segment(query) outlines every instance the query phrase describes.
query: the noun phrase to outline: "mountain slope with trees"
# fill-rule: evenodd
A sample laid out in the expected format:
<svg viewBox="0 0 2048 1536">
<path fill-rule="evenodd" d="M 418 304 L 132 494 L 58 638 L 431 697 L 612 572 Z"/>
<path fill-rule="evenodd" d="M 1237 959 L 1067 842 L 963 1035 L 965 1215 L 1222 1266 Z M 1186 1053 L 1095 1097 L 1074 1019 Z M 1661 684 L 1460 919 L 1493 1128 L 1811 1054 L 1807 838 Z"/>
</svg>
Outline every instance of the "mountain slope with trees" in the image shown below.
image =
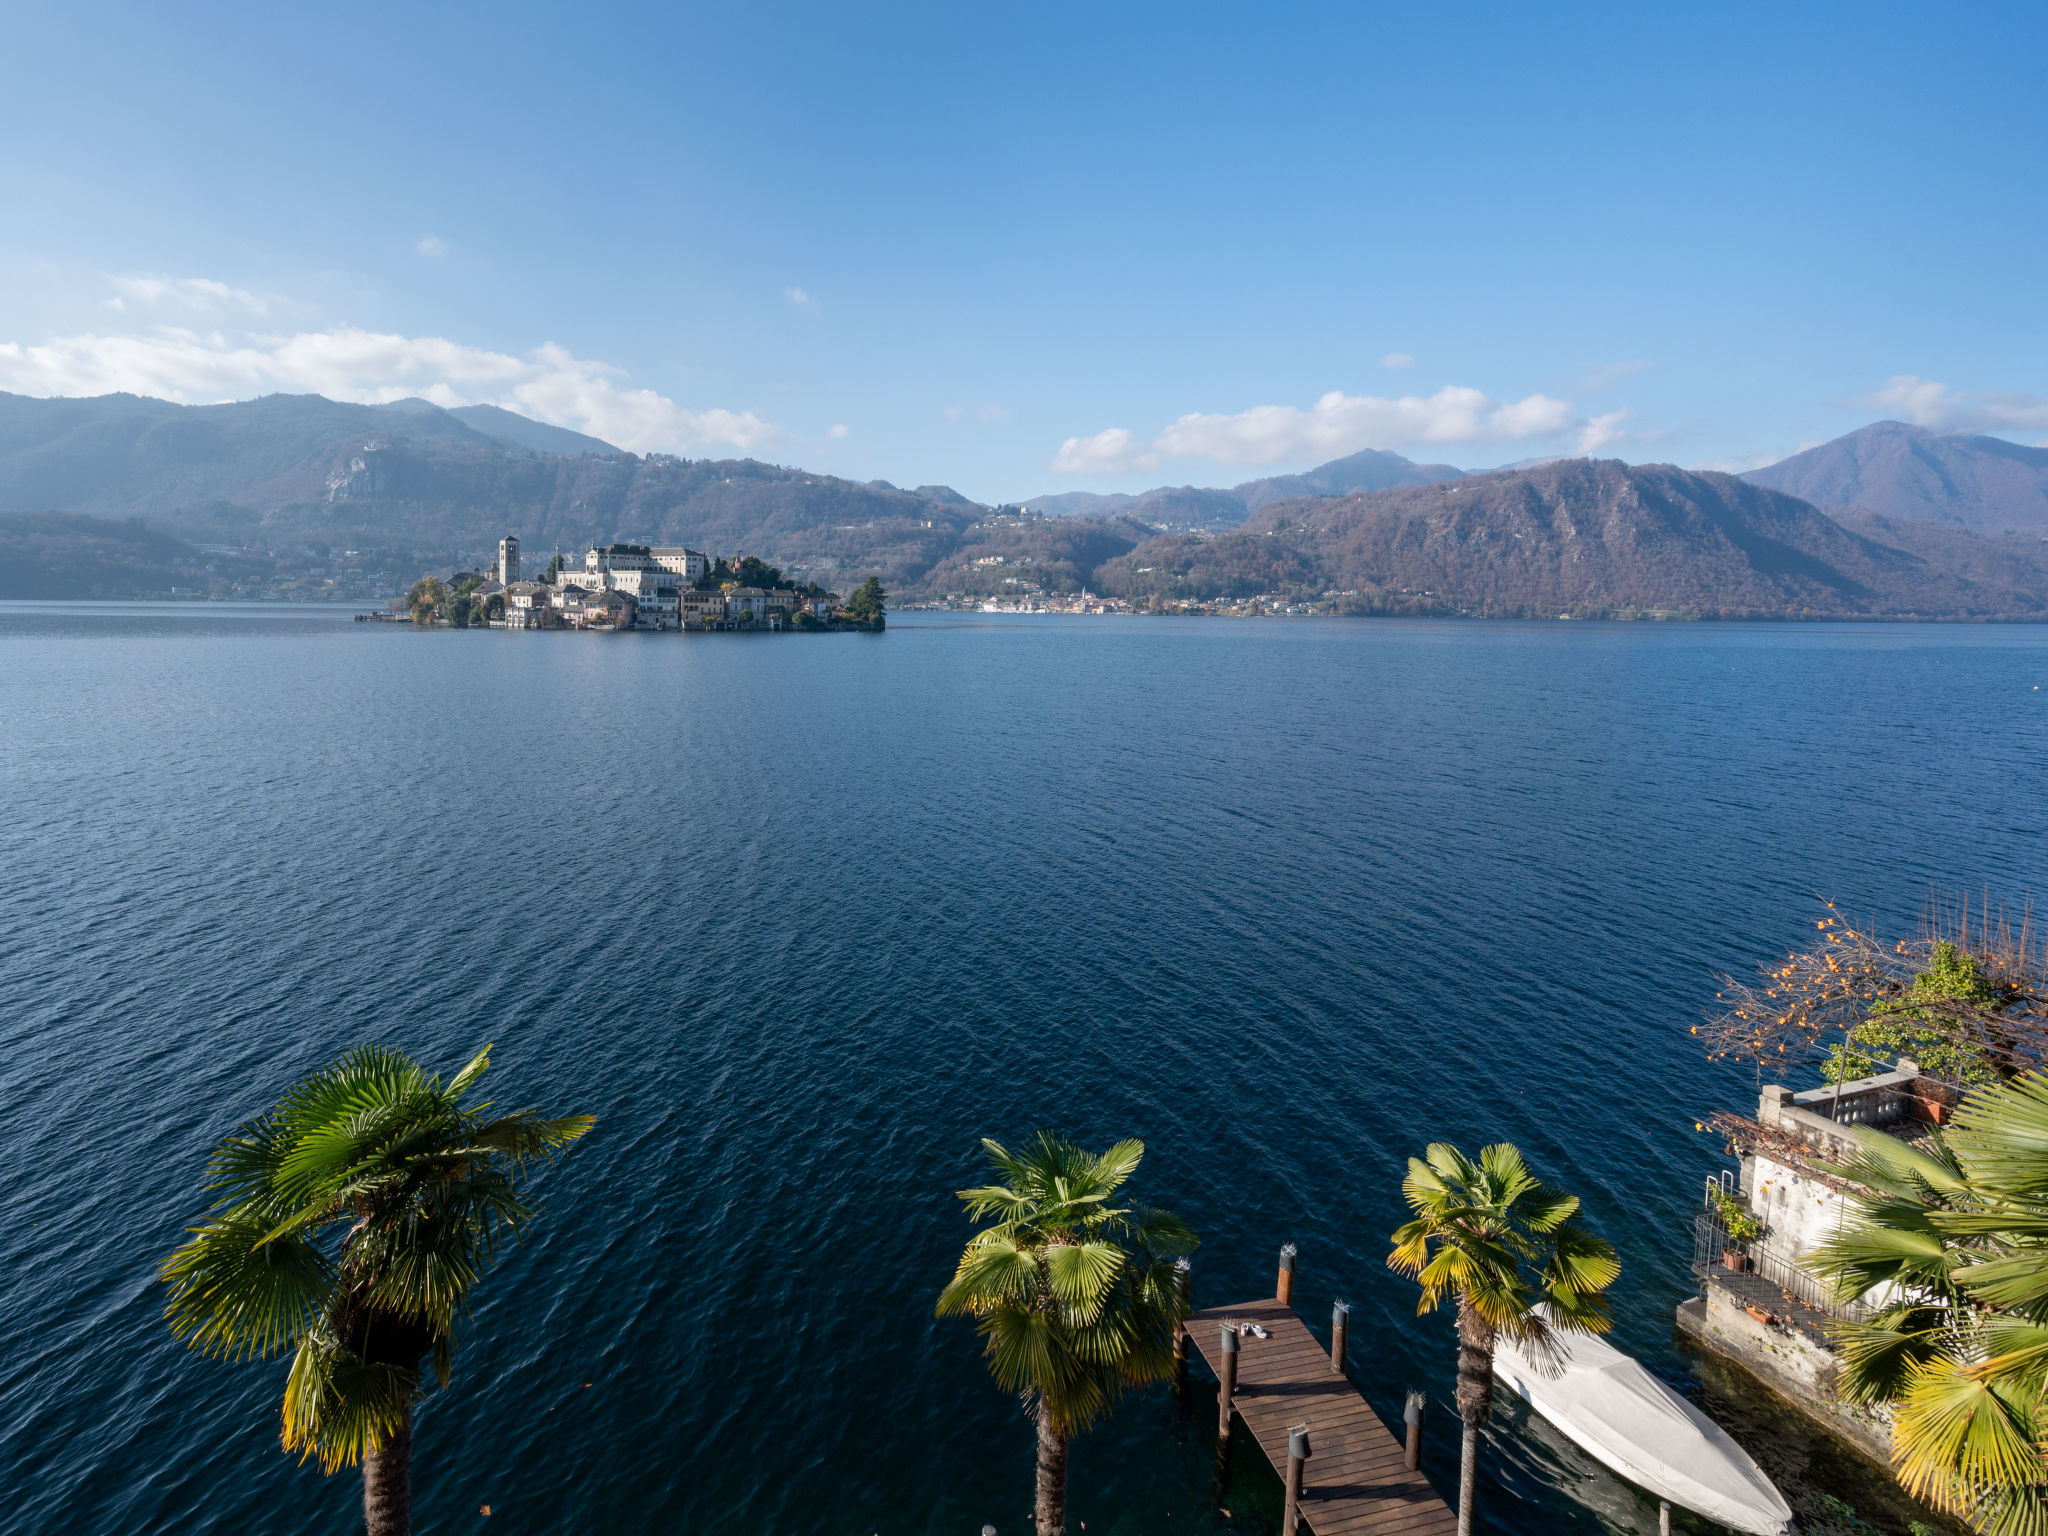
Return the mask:
<svg viewBox="0 0 2048 1536">
<path fill-rule="evenodd" d="M 2048 535 L 2048 447 L 2029 447 L 1988 436 L 1946 435 L 1896 421 L 1881 421 L 1743 476 L 1748 482 L 1799 497 L 1821 508 L 1853 507 L 1892 518 L 1937 522 L 1981 532 L 1999 532 L 2010 529 Z"/>
<path fill-rule="evenodd" d="M 1617 461 L 1564 460 L 1450 482 L 1344 498 L 1274 503 L 1253 517 L 1246 532 L 1271 534 L 1314 558 L 1325 587 L 1374 594 L 1388 606 L 1486 615 L 1547 617 L 1627 612 L 1676 612 L 1707 617 L 2038 617 L 2048 613 L 2040 566 L 2005 560 L 1977 545 L 1901 548 L 1854 530 L 1804 502 L 1724 474 L 1688 472 L 1669 465 L 1630 466 Z M 1959 547 L 1981 557 L 1957 567 Z"/>
</svg>

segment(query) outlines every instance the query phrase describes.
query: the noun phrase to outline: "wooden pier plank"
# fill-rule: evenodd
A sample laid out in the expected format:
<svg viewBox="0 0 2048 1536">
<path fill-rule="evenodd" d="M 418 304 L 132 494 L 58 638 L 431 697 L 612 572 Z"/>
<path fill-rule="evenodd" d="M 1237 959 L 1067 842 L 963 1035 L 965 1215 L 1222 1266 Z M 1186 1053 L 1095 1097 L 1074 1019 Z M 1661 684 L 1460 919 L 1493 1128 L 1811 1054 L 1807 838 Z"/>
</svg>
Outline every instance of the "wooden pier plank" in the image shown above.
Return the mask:
<svg viewBox="0 0 2048 1536">
<path fill-rule="evenodd" d="M 1188 1334 L 1212 1369 L 1217 1368 L 1222 1323 L 1252 1323 L 1267 1329 L 1269 1338 L 1241 1337 L 1234 1407 L 1237 1415 L 1284 1477 L 1290 1428 L 1306 1424 L 1312 1453 L 1305 1469 L 1301 1508 L 1304 1522 L 1315 1536 L 1455 1536 L 1456 1516 L 1419 1473 L 1406 1470 L 1403 1446 L 1347 1380 L 1330 1368 L 1329 1357 L 1290 1307 L 1273 1298 L 1194 1312 L 1187 1322 Z"/>
</svg>

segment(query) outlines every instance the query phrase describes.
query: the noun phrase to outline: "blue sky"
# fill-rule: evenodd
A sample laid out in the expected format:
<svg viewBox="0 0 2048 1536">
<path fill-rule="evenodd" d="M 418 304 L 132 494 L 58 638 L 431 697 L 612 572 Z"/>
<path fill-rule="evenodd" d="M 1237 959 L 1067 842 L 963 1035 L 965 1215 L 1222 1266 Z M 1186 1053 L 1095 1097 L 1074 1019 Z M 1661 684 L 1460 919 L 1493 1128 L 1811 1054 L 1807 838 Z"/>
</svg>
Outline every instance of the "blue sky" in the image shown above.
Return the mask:
<svg viewBox="0 0 2048 1536">
<path fill-rule="evenodd" d="M 0 390 L 61 395 L 125 388 L 198 402 L 301 389 L 356 399 L 490 400 L 643 450 L 756 456 L 861 478 L 950 483 L 981 500 L 1164 483 L 1229 484 L 1374 446 L 1468 467 L 1581 449 L 1632 459 L 1744 468 L 1882 416 L 2048 441 L 2048 6 L 888 6 L 129 6 L 8 4 L 9 86 L 0 107 Z"/>
</svg>

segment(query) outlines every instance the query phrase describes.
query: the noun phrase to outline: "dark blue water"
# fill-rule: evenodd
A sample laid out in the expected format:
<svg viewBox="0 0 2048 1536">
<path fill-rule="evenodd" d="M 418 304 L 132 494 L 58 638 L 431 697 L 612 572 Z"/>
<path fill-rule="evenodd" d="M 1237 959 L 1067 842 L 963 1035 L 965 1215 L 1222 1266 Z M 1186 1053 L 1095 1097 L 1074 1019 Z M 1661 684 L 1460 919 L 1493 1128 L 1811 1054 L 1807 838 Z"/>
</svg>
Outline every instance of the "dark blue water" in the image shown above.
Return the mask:
<svg viewBox="0 0 2048 1536">
<path fill-rule="evenodd" d="M 487 1284 L 452 1385 L 423 1410 L 415 1475 L 425 1532 L 1022 1533 L 1033 1444 L 1017 1408 L 987 1381 L 969 1327 L 929 1316 L 968 1228 L 949 1192 L 981 1178 L 976 1139 L 1057 1126 L 1084 1140 L 1145 1139 L 1138 1193 L 1199 1225 L 1198 1301 L 1269 1295 L 1277 1246 L 1301 1245 L 1300 1305 L 1320 1334 L 1333 1294 L 1352 1299 L 1355 1377 L 1384 1412 L 1413 1384 L 1446 1398 L 1452 1336 L 1383 1265 L 1405 1160 L 1432 1138 L 1516 1140 L 1620 1248 L 1620 1344 L 1680 1377 L 1670 1315 L 1687 1287 L 1685 1221 L 1716 1152 L 1694 1117 L 1753 1098 L 1753 1071 L 1705 1063 L 1689 1033 L 1718 968 L 1745 968 L 1808 931 L 1815 892 L 1909 928 L 1930 883 L 2040 887 L 2048 631 L 2014 629 L 906 619 L 881 637 L 617 637 L 410 632 L 318 610 L 0 606 L 0 1016 L 0 1524 L 13 1531 L 350 1532 L 359 1487 L 296 1464 L 276 1448 L 284 1364 L 229 1366 L 186 1355 L 163 1330 L 153 1267 L 197 1211 L 209 1144 L 351 1043 L 382 1039 L 450 1069 L 494 1040 L 494 1099 L 599 1116 L 598 1129 L 540 1183 L 544 1217 Z M 1185 1423 L 1164 1393 L 1131 1401 L 1075 1452 L 1072 1516 L 1093 1534 L 1260 1528 L 1277 1486 L 1253 1466 L 1209 1513 L 1212 1392 Z M 1654 1512 L 1610 1479 L 1569 1495 L 1570 1459 L 1503 1415 L 1484 1461 L 1488 1531 L 1654 1529 Z M 1452 1485 L 1452 1416 L 1438 1406 L 1429 1467 Z"/>
</svg>

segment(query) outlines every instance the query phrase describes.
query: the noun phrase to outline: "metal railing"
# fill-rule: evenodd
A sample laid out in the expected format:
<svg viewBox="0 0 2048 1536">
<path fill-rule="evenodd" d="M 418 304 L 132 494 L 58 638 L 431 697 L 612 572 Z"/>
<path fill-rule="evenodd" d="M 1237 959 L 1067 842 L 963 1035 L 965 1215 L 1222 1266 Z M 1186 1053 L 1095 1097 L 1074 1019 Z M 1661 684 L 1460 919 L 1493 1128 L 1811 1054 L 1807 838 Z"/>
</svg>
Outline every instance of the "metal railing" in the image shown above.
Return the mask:
<svg viewBox="0 0 2048 1536">
<path fill-rule="evenodd" d="M 1740 1250 L 1747 1258 L 1746 1270 L 1816 1313 L 1849 1321 L 1867 1320 L 1873 1309 L 1859 1300 L 1841 1301 L 1827 1282 L 1800 1264 L 1790 1252 L 1769 1241 L 1769 1235 L 1746 1241 L 1730 1237 L 1709 1195 L 1707 1207 L 1695 1215 L 1692 1272 L 1702 1280 L 1715 1273 L 1730 1275 L 1722 1256 L 1728 1249 Z M 1709 1187 L 1726 1189 L 1726 1185 L 1709 1179 Z"/>
</svg>

